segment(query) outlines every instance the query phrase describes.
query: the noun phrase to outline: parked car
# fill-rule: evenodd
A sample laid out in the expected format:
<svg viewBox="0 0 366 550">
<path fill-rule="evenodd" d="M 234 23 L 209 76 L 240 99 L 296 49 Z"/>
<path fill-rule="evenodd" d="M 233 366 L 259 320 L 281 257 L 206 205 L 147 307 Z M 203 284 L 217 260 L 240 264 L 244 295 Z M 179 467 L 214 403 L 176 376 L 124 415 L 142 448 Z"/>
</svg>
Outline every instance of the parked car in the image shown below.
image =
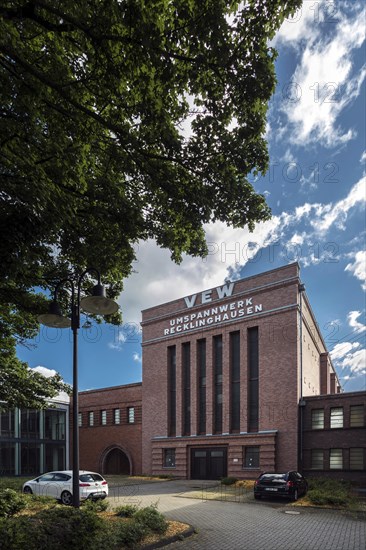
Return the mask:
<svg viewBox="0 0 366 550">
<path fill-rule="evenodd" d="M 306 494 L 308 486 L 306 479 L 298 472 L 294 471 L 290 471 L 285 473 L 274 473 L 266 472 L 261 474 L 256 481 L 254 487 L 254 496 L 257 500 L 263 497 L 282 497 L 289 498 L 295 501 L 301 496 Z"/>
<path fill-rule="evenodd" d="M 23 493 L 31 494 L 54 497 L 66 505 L 72 505 L 72 470 L 58 471 L 46 473 L 32 480 L 28 481 L 23 484 Z M 108 495 L 108 485 L 106 480 L 98 473 L 86 471 L 80 471 L 79 474 L 80 499 L 105 499 Z"/>
</svg>

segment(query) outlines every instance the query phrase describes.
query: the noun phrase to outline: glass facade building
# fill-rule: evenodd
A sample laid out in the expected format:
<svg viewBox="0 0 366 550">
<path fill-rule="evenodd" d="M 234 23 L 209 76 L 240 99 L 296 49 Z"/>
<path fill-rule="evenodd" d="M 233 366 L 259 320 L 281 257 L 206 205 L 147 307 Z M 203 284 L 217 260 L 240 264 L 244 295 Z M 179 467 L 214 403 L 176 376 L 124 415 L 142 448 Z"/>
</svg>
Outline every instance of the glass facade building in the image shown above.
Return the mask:
<svg viewBox="0 0 366 550">
<path fill-rule="evenodd" d="M 18 409 L 0 412 L 0 475 L 25 475 L 34 476 L 51 470 L 63 470 L 68 468 L 69 440 L 69 405 L 65 403 L 55 403 L 55 406 L 42 410 Z"/>
</svg>

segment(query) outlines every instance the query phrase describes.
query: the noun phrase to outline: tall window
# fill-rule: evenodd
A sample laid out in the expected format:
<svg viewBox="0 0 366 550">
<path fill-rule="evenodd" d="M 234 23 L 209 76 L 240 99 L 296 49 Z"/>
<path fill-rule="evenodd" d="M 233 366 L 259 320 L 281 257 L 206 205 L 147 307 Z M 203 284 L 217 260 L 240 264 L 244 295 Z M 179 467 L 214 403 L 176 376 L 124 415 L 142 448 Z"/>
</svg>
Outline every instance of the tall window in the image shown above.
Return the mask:
<svg viewBox="0 0 366 550">
<path fill-rule="evenodd" d="M 243 448 L 244 458 L 244 468 L 253 468 L 258 469 L 260 464 L 259 460 L 260 456 L 260 447 L 258 446 L 249 446 Z"/>
<path fill-rule="evenodd" d="M 259 413 L 259 357 L 258 334 L 258 327 L 248 328 L 248 418 L 249 422 L 248 423 L 249 431 L 253 432 L 258 431 Z"/>
<path fill-rule="evenodd" d="M 350 407 L 350 427 L 363 427 L 364 425 L 364 405 L 355 405 Z"/>
<path fill-rule="evenodd" d="M 118 408 L 116 409 L 114 409 L 114 423 L 115 425 L 119 425 L 120 423 L 120 409 Z"/>
<path fill-rule="evenodd" d="M 362 448 L 351 448 L 350 451 L 350 469 L 353 470 L 364 470 L 364 449 Z"/>
<path fill-rule="evenodd" d="M 103 426 L 107 424 L 107 411 L 105 410 L 101 410 L 101 415 L 100 417 L 101 421 L 101 425 L 103 425 Z"/>
<path fill-rule="evenodd" d="M 168 436 L 176 436 L 176 346 L 169 346 L 168 349 Z"/>
<path fill-rule="evenodd" d="M 202 434 L 206 434 L 206 340 L 202 339 L 197 341 L 197 355 L 198 389 L 198 433 Z"/>
<path fill-rule="evenodd" d="M 13 437 L 14 435 L 14 411 L 3 411 L 5 412 L 0 412 L 0 436 L 7 437 Z"/>
<path fill-rule="evenodd" d="M 333 428 L 343 428 L 343 409 L 342 407 L 339 407 L 335 408 L 331 408 L 330 411 L 330 427 Z"/>
<path fill-rule="evenodd" d="M 214 433 L 222 433 L 222 393 L 223 389 L 222 380 L 222 358 L 223 354 L 222 343 L 222 336 L 221 335 L 213 337 L 213 348 L 214 370 Z"/>
<path fill-rule="evenodd" d="M 230 387 L 231 391 L 230 400 L 230 412 L 231 410 L 230 419 L 231 419 L 230 426 L 230 431 L 235 432 L 240 430 L 240 332 L 234 332 L 230 334 Z"/>
<path fill-rule="evenodd" d="M 88 415 L 89 426 L 94 426 L 94 412 L 89 412 Z"/>
<path fill-rule="evenodd" d="M 343 467 L 343 450 L 341 449 L 330 449 L 330 469 L 342 469 Z"/>
<path fill-rule="evenodd" d="M 314 429 L 323 429 L 324 427 L 324 409 L 313 409 L 311 412 L 311 428 Z"/>
<path fill-rule="evenodd" d="M 82 427 L 82 413 L 78 413 L 78 426 L 81 427 Z"/>
<path fill-rule="evenodd" d="M 311 468 L 314 469 L 320 469 L 320 470 L 324 469 L 324 451 L 321 449 L 312 449 L 311 454 Z"/>
<path fill-rule="evenodd" d="M 40 415 L 39 411 L 26 409 L 21 411 L 21 436 L 30 439 L 39 438 L 40 419 Z"/>
<path fill-rule="evenodd" d="M 182 366 L 183 382 L 182 380 L 183 388 L 183 435 L 190 435 L 191 431 L 190 427 L 191 421 L 191 405 L 190 372 L 191 365 L 190 356 L 190 342 L 182 344 Z"/>
<path fill-rule="evenodd" d="M 127 420 L 129 424 L 131 424 L 135 423 L 135 407 L 128 407 L 127 410 Z"/>
</svg>

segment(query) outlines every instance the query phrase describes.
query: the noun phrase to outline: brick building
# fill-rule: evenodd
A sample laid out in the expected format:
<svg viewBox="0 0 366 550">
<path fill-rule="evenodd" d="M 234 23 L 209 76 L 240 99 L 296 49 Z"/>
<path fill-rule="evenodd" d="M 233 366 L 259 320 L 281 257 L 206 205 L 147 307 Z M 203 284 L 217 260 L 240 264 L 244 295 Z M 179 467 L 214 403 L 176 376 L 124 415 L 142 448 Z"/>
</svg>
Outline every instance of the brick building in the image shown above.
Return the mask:
<svg viewBox="0 0 366 550">
<path fill-rule="evenodd" d="M 324 395 L 306 398 L 304 410 L 303 455 L 303 470 L 306 475 L 326 475 L 330 477 L 339 477 L 350 480 L 355 479 L 366 485 L 366 474 L 365 470 L 366 458 L 366 432 L 365 428 L 366 422 L 366 392 L 351 392 L 338 395 Z"/>
<path fill-rule="evenodd" d="M 106 474 L 126 474 L 133 475 L 141 472 L 141 433 L 142 423 L 141 382 L 122 386 L 79 392 L 79 415 L 80 469 L 96 471 Z"/>
<path fill-rule="evenodd" d="M 227 282 L 219 287 L 142 311 L 143 383 L 80 392 L 80 467 L 105 473 L 154 474 L 171 474 L 177 477 L 196 479 L 220 478 L 226 475 L 252 479 L 261 471 L 299 469 L 310 475 L 319 473 L 353 479 L 365 475 L 366 452 L 365 429 L 366 392 L 343 394 L 300 278 L 298 263 L 287 266 L 234 282 Z"/>
<path fill-rule="evenodd" d="M 142 311 L 143 381 L 142 393 L 143 411 L 142 469 L 146 473 L 160 474 L 168 471 L 181 478 L 208 479 L 227 475 L 250 479 L 261 471 L 297 469 L 299 465 L 299 415 L 303 414 L 299 403 L 304 397 L 339 392 L 338 381 L 323 340 L 299 277 L 299 265 L 296 263 L 235 282 L 228 282 L 217 288 Z"/>
</svg>

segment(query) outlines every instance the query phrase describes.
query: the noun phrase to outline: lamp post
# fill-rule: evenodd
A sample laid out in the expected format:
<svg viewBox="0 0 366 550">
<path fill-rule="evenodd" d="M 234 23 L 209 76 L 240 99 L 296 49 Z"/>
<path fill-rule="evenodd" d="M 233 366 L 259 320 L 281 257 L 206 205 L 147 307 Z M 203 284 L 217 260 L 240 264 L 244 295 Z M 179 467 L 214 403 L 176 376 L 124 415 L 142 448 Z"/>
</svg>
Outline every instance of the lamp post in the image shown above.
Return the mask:
<svg viewBox="0 0 366 550">
<path fill-rule="evenodd" d="M 78 414 L 78 330 L 80 327 L 80 308 L 87 312 L 101 315 L 114 314 L 118 309 L 118 304 L 112 300 L 106 297 L 104 286 L 101 284 L 99 271 L 94 268 L 87 268 L 77 279 L 67 278 L 60 281 L 55 288 L 53 301 L 49 304 L 49 312 L 38 316 L 38 321 L 47 327 L 58 328 L 71 328 L 73 333 L 73 456 L 73 478 L 72 487 L 73 499 L 72 503 L 77 509 L 80 505 L 79 480 L 79 437 Z M 67 317 L 62 314 L 60 306 L 57 301 L 57 294 L 60 288 L 67 283 L 71 286 L 71 318 Z M 97 275 L 98 283 L 93 289 L 92 295 L 81 298 L 81 285 L 84 278 L 87 274 L 93 272 Z"/>
</svg>

